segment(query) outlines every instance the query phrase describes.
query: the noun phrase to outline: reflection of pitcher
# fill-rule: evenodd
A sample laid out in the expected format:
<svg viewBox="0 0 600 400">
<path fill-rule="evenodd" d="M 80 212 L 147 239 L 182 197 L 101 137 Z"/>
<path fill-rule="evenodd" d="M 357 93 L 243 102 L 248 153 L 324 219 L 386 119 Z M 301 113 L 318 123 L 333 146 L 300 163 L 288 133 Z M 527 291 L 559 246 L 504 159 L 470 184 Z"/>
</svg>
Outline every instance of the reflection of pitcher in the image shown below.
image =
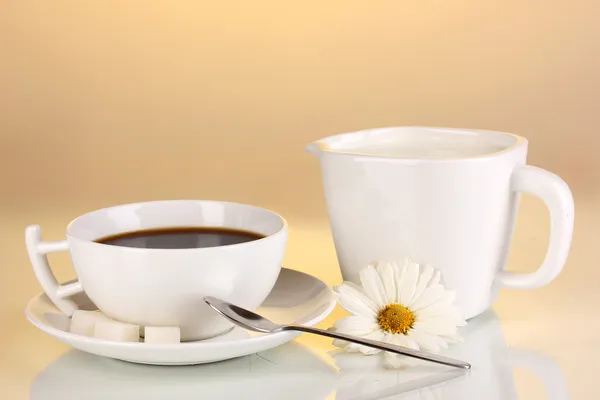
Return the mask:
<svg viewBox="0 0 600 400">
<path fill-rule="evenodd" d="M 547 399 L 560 400 L 568 399 L 568 392 L 563 374 L 558 366 L 549 357 L 529 351 L 512 349 L 507 348 L 498 318 L 493 311 L 489 311 L 472 320 L 461 332 L 465 340 L 462 344 L 453 345 L 442 354 L 468 360 L 472 363 L 472 369 L 467 372 L 445 369 L 434 365 L 421 363 L 404 369 L 397 370 L 383 369 L 374 357 L 366 357 L 354 354 L 339 354 L 334 356 L 340 368 L 340 382 L 337 389 L 337 400 L 371 400 L 383 398 L 406 399 L 461 399 L 509 400 L 518 398 L 513 379 L 513 367 L 521 367 L 531 370 L 545 383 Z"/>
<path fill-rule="evenodd" d="M 336 377 L 334 369 L 297 342 L 288 344 L 258 354 L 212 364 L 192 366 L 150 366 L 128 363 L 99 357 L 72 350 L 57 360 L 38 375 L 31 384 L 30 400 L 94 400 L 171 399 L 175 400 L 192 399 L 277 399 L 320 400 L 326 397 L 334 388 Z"/>
<path fill-rule="evenodd" d="M 457 304 L 469 319 L 490 307 L 497 294 L 497 286 L 517 288 L 533 288 L 547 284 L 561 272 L 570 247 L 573 224 L 573 202 L 570 190 L 558 176 L 538 168 L 525 165 L 528 141 L 516 135 L 485 131 L 406 127 L 378 129 L 334 136 L 315 142 L 306 148 L 320 160 L 329 217 L 337 254 L 344 280 L 357 281 L 359 270 L 379 258 L 399 262 L 409 256 L 419 263 L 430 264 L 442 272 L 446 287 L 457 292 Z M 517 274 L 504 271 L 517 210 L 519 192 L 528 192 L 541 198 L 549 206 L 552 226 L 549 249 L 544 264 L 533 274 Z"/>
</svg>

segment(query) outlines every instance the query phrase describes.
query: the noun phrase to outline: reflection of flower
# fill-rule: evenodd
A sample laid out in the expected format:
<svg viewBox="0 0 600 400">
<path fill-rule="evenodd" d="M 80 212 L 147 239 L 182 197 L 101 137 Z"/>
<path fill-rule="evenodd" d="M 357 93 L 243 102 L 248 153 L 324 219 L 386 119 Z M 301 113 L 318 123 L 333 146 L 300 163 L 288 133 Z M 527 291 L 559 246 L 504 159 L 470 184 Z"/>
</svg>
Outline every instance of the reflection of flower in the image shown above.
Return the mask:
<svg viewBox="0 0 600 400">
<path fill-rule="evenodd" d="M 375 266 L 370 265 L 360 271 L 361 287 L 346 281 L 336 288 L 339 304 L 353 315 L 341 319 L 336 322 L 333 329 L 339 332 L 394 344 L 415 349 L 436 352 L 447 347 L 449 342 L 461 341 L 457 333 L 458 327 L 466 324 L 458 308 L 452 304 L 455 296 L 453 292 L 447 291 L 440 283 L 440 273 L 428 266 L 421 266 L 407 258 L 401 266 L 384 261 L 377 262 Z M 334 344 L 349 352 L 360 352 L 367 355 L 380 353 L 380 350 L 335 339 Z M 390 353 L 385 353 L 387 362 L 397 367 L 396 356 Z"/>
</svg>

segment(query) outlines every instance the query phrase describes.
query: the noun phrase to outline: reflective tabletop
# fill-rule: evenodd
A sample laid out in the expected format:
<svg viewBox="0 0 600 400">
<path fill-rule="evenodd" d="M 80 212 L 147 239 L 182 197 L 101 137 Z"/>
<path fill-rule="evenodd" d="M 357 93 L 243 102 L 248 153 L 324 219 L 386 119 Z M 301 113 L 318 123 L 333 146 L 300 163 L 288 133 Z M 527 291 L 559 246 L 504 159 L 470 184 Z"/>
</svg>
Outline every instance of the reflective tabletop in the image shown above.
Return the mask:
<svg viewBox="0 0 600 400">
<path fill-rule="evenodd" d="M 74 350 L 37 330 L 25 320 L 23 309 L 28 299 L 41 292 L 28 263 L 22 240 L 23 215 L 8 216 L 0 228 L 8 241 L 2 256 L 0 313 L 2 322 L 0 337 L 0 399 L 125 399 L 134 398 L 157 399 L 355 399 L 587 399 L 597 397 L 600 392 L 595 379 L 594 362 L 599 358 L 600 314 L 597 290 L 600 271 L 593 242 L 598 238 L 600 211 L 590 203 L 579 205 L 572 252 L 563 274 L 547 287 L 531 291 L 503 291 L 492 309 L 471 320 L 461 332 L 466 342 L 451 347 L 446 355 L 471 362 L 474 367 L 468 372 L 425 363 L 401 369 L 383 369 L 373 357 L 341 353 L 332 345 L 330 339 L 305 334 L 291 342 L 265 352 L 213 364 L 173 367 L 140 365 L 99 357 Z M 286 267 L 309 273 L 332 285 L 342 282 L 327 222 L 309 223 L 292 220 Z M 548 218 L 540 204 L 525 201 L 510 261 L 510 270 L 533 271 L 542 260 L 547 242 Z M 46 218 L 50 239 L 60 239 L 67 214 L 56 213 Z M 67 256 L 59 255 L 51 260 L 60 279 L 70 279 L 74 275 Z M 347 313 L 338 306 L 331 315 L 317 326 L 325 329 Z"/>
</svg>

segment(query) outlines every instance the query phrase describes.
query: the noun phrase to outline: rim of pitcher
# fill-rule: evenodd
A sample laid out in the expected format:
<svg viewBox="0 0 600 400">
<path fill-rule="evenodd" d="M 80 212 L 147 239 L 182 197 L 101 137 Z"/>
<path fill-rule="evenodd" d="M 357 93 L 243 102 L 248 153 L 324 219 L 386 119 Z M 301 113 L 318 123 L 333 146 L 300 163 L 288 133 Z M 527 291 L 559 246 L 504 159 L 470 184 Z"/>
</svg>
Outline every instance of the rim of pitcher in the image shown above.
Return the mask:
<svg viewBox="0 0 600 400">
<path fill-rule="evenodd" d="M 448 162 L 453 161 L 485 159 L 502 155 L 513 151 L 522 146 L 527 145 L 528 141 L 525 137 L 516 134 L 500 131 L 469 128 L 457 128 L 426 126 L 390 126 L 386 127 L 371 128 L 337 134 L 316 140 L 305 147 L 305 150 L 312 153 L 316 153 L 320 152 L 336 154 L 388 159 L 391 160 L 412 160 L 417 161 Z M 448 130 L 449 133 L 468 132 L 475 132 L 485 134 L 491 134 L 505 136 L 514 139 L 513 143 L 497 151 L 468 156 L 444 157 L 396 156 L 362 152 L 357 150 L 339 149 L 331 148 L 327 141 L 345 136 L 350 136 L 368 133 L 401 130 L 407 129 L 416 129 L 443 132 Z"/>
</svg>

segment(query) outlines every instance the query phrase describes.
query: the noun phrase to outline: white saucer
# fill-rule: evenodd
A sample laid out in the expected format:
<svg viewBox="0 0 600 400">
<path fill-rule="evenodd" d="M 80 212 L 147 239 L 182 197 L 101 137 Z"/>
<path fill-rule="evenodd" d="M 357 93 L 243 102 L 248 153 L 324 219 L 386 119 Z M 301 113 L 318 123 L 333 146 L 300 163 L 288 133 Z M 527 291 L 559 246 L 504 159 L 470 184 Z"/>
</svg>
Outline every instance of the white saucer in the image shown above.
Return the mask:
<svg viewBox="0 0 600 400">
<path fill-rule="evenodd" d="M 183 365 L 209 363 L 238 357 L 270 349 L 292 340 L 301 333 L 295 332 L 283 332 L 272 334 L 264 334 L 249 332 L 237 327 L 222 335 L 207 340 L 168 345 L 116 342 L 97 339 L 74 334 L 68 332 L 70 320 L 55 307 L 46 295 L 42 293 L 31 300 L 24 311 L 28 319 L 36 327 L 60 341 L 82 351 L 98 355 L 136 363 L 166 365 Z M 310 275 L 283 268 L 274 288 L 257 312 L 276 322 L 287 323 L 295 323 L 312 326 L 323 320 L 332 311 L 336 304 L 332 291 L 325 283 Z M 96 309 L 86 296 L 77 295 L 72 298 L 82 309 Z"/>
</svg>

